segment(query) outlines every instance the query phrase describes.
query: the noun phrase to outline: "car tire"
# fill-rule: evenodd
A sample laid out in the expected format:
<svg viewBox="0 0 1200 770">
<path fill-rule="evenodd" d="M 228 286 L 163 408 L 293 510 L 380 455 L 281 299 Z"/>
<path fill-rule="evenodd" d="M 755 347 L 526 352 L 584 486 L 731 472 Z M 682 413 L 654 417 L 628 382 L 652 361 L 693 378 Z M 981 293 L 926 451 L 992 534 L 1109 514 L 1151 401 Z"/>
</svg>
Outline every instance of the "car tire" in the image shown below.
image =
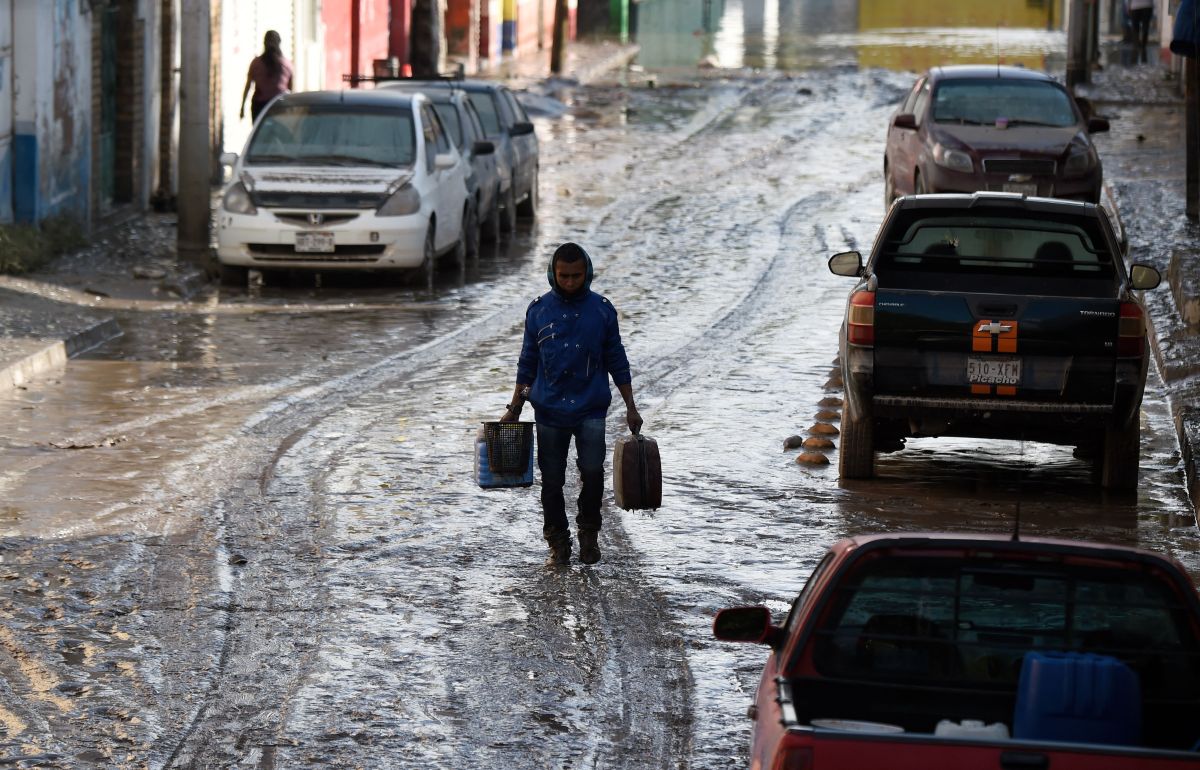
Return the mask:
<svg viewBox="0 0 1200 770">
<path fill-rule="evenodd" d="M 464 211 L 461 237 L 460 241 L 465 258 L 475 260 L 479 257 L 480 226 L 478 221 L 476 201 L 468 201 L 465 206 Z M 466 260 L 462 259 L 464 265 Z"/>
<path fill-rule="evenodd" d="M 248 283 L 248 268 L 243 266 L 219 264 L 218 271 L 220 284 L 227 286 L 238 286 L 245 288 Z"/>
<path fill-rule="evenodd" d="M 526 198 L 517 206 L 517 214 L 524 218 L 534 218 L 536 214 L 538 199 L 538 173 L 535 168 L 532 178 L 530 189 Z"/>
<path fill-rule="evenodd" d="M 510 233 L 516 229 L 516 215 L 515 192 L 511 186 L 503 198 L 501 209 L 500 228 L 503 232 Z"/>
<path fill-rule="evenodd" d="M 494 192 L 491 198 L 492 202 L 487 218 L 483 221 L 481 229 L 481 240 L 485 242 L 493 243 L 499 240 L 500 236 L 501 222 L 500 202 L 501 194 L 498 187 Z"/>
<path fill-rule="evenodd" d="M 424 257 L 421 265 L 418 269 L 418 275 L 426 290 L 433 292 L 436 263 L 435 234 L 436 223 L 431 220 L 426 236 L 424 248 Z"/>
<path fill-rule="evenodd" d="M 1108 427 L 1105 432 L 1100 468 L 1100 482 L 1102 487 L 1109 490 L 1126 491 L 1137 490 L 1140 460 L 1140 421 L 1136 415 L 1131 425 L 1121 428 Z"/>
<path fill-rule="evenodd" d="M 841 428 L 841 444 L 839 452 L 839 476 L 843 479 L 867 479 L 874 477 L 874 419 L 870 412 L 853 417 L 848 407 L 844 410 Z"/>
</svg>

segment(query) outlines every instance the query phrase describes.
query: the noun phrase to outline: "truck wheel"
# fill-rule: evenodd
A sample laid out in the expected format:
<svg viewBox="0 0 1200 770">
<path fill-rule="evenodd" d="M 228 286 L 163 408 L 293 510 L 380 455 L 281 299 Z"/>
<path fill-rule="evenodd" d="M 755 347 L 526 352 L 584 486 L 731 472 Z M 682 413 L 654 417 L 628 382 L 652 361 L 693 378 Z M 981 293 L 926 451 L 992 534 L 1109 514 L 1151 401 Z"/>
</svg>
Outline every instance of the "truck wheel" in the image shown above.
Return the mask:
<svg viewBox="0 0 1200 770">
<path fill-rule="evenodd" d="M 1108 427 L 1105 432 L 1101 465 L 1101 486 L 1106 489 L 1131 491 L 1136 490 L 1138 483 L 1140 456 L 1140 418 L 1136 415 L 1131 425 L 1124 428 Z"/>
<path fill-rule="evenodd" d="M 841 444 L 839 454 L 839 476 L 843 479 L 866 479 L 874 477 L 874 419 L 869 413 L 856 418 L 851 418 L 847 409 L 843 414 L 841 429 Z"/>
<path fill-rule="evenodd" d="M 494 243 L 500 239 L 501 221 L 500 199 L 501 197 L 499 187 L 493 192 L 491 207 L 481 229 L 481 238 L 483 242 Z"/>
</svg>

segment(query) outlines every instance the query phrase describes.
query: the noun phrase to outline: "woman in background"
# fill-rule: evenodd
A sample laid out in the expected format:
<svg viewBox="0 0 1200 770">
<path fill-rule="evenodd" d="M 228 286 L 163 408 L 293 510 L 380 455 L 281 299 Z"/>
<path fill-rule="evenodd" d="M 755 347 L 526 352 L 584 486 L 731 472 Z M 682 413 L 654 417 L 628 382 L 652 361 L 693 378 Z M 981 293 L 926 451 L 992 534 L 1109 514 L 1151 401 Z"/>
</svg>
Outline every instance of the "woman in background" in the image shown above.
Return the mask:
<svg viewBox="0 0 1200 770">
<path fill-rule="evenodd" d="M 241 103 L 239 118 L 245 118 L 245 102 L 252 83 L 255 89 L 251 104 L 252 121 L 256 120 L 263 107 L 281 93 L 291 92 L 293 85 L 293 64 L 282 55 L 280 34 L 271 29 L 264 36 L 264 52 L 252 60 L 249 66 Z"/>
</svg>

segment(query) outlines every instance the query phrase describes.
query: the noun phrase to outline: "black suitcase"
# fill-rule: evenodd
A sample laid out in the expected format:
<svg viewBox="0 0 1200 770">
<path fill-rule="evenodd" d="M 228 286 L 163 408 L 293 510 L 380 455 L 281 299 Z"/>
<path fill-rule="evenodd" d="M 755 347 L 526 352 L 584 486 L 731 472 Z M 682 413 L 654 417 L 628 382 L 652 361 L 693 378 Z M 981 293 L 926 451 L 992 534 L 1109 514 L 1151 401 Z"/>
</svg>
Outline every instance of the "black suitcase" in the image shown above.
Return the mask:
<svg viewBox="0 0 1200 770">
<path fill-rule="evenodd" d="M 654 439 L 639 434 L 625 436 L 616 441 L 613 460 L 614 488 L 617 507 L 627 510 L 637 510 L 656 509 L 660 507 L 662 496 L 662 476 L 659 449 Z"/>
</svg>

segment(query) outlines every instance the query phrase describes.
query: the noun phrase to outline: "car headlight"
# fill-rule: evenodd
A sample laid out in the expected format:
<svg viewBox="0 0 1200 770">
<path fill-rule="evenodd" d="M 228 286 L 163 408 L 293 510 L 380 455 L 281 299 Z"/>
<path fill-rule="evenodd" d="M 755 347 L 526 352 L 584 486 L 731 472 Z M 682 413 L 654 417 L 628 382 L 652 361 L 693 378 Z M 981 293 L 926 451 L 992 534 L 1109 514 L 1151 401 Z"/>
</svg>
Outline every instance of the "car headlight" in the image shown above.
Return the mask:
<svg viewBox="0 0 1200 770">
<path fill-rule="evenodd" d="M 1064 172 L 1069 175 L 1073 175 L 1085 173 L 1095 165 L 1096 161 L 1095 155 L 1091 148 L 1086 147 L 1074 148 L 1066 161 L 1064 168 Z"/>
<path fill-rule="evenodd" d="M 950 170 L 966 173 L 974 173 L 974 168 L 973 162 L 969 154 L 960 150 L 948 149 L 939 143 L 934 146 L 933 158 L 936 164 Z"/>
<path fill-rule="evenodd" d="M 257 209 L 243 183 L 239 181 L 231 185 L 226 191 L 222 200 L 222 205 L 225 210 L 234 213 L 249 215 L 257 214 Z"/>
<path fill-rule="evenodd" d="M 406 184 L 389 197 L 377 211 L 377 216 L 404 216 L 413 214 L 419 211 L 421 203 L 421 198 L 419 192 L 409 184 Z"/>
</svg>

